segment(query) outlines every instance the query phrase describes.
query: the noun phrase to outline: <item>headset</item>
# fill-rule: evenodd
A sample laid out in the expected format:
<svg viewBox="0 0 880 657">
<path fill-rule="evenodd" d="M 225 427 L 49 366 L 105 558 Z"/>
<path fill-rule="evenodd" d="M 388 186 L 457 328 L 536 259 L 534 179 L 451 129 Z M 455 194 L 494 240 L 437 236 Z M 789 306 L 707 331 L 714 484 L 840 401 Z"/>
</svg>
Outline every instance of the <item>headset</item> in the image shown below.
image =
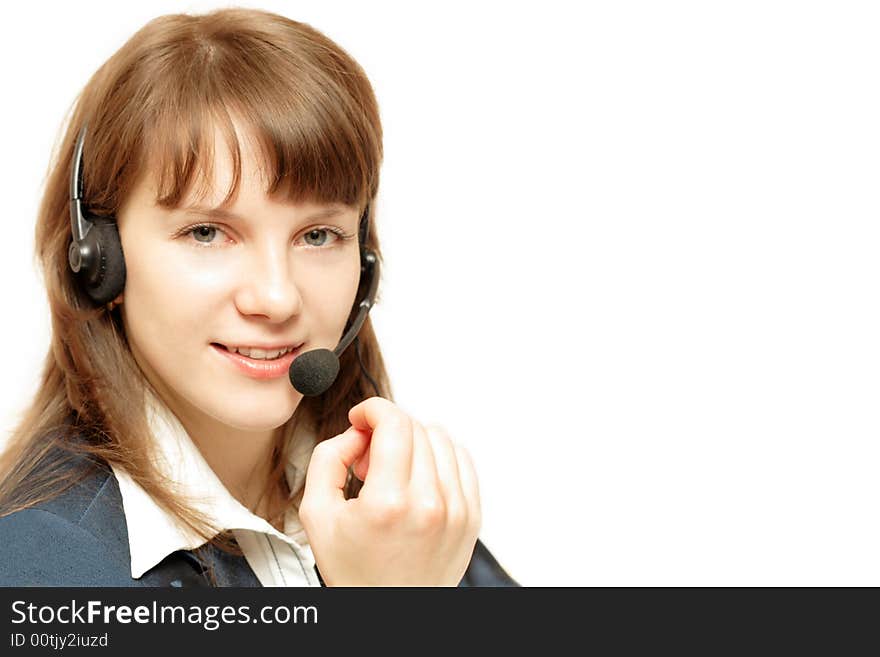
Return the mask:
<svg viewBox="0 0 880 657">
<path fill-rule="evenodd" d="M 91 300 L 98 306 L 107 304 L 123 292 L 126 276 L 124 257 L 115 217 L 98 217 L 88 214 L 83 204 L 83 151 L 87 128 L 85 124 L 79 132 L 72 159 L 69 207 L 72 239 L 68 251 L 69 266 L 79 284 Z M 361 271 L 361 282 L 367 280 L 365 297 L 356 305 L 358 312 L 334 351 L 318 350 L 313 351 L 333 353 L 337 358 L 354 340 L 360 367 L 378 394 L 378 387 L 361 362 L 357 335 L 375 301 L 379 277 L 379 263 L 376 253 L 366 247 L 370 218 L 370 204 L 368 203 L 360 219 L 359 236 Z M 301 377 L 296 377 L 291 365 L 290 383 L 306 395 L 316 395 L 329 388 L 338 372 L 338 360 L 335 373 L 322 372 L 317 378 L 320 382 L 305 386 L 300 381 Z M 314 358 L 305 358 L 298 367 L 307 375 L 305 379 L 314 379 Z M 300 355 L 294 362 L 299 361 L 303 355 L 314 354 L 310 351 Z"/>
</svg>

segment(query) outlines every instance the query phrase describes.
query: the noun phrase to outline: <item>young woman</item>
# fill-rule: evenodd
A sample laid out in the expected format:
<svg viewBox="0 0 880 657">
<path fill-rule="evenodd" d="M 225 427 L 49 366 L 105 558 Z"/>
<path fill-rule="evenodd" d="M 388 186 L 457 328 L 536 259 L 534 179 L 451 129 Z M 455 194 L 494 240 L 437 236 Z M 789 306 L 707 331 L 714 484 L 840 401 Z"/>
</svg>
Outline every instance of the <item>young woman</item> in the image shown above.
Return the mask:
<svg viewBox="0 0 880 657">
<path fill-rule="evenodd" d="M 266 12 L 236 9 L 201 15 L 168 15 L 149 22 L 97 71 L 77 101 L 46 186 L 36 229 L 36 247 L 48 290 L 54 332 L 38 393 L 14 431 L 0 466 L 0 583 L 7 585 L 171 586 L 208 585 L 515 585 L 477 538 L 481 520 L 477 478 L 469 455 L 438 426 L 424 425 L 394 405 L 380 350 L 367 313 L 374 300 L 381 254 L 373 217 L 382 157 L 382 132 L 376 100 L 364 72 L 341 48 L 309 26 Z"/>
</svg>

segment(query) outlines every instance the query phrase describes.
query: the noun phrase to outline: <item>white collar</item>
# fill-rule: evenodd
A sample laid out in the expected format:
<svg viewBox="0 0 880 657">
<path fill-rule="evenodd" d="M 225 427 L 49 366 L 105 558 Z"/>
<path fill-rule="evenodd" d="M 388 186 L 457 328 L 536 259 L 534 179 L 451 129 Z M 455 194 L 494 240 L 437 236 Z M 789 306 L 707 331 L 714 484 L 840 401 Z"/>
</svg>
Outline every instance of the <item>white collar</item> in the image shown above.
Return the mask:
<svg viewBox="0 0 880 657">
<path fill-rule="evenodd" d="M 232 496 L 208 464 L 178 419 L 165 405 L 148 390 L 145 408 L 149 425 L 153 435 L 157 467 L 175 486 L 175 493 L 186 497 L 190 503 L 220 530 L 244 529 L 271 535 L 292 545 L 302 546 L 308 542 L 294 508 L 285 515 L 284 533 L 280 532 L 264 519 L 252 513 Z M 206 540 L 181 524 L 160 506 L 119 466 L 110 464 L 119 484 L 128 531 L 132 578 L 138 578 L 176 550 L 191 550 L 204 544 Z M 284 473 L 292 495 L 297 493 L 304 482 L 309 460 L 315 444 L 314 431 L 299 429 Z"/>
</svg>

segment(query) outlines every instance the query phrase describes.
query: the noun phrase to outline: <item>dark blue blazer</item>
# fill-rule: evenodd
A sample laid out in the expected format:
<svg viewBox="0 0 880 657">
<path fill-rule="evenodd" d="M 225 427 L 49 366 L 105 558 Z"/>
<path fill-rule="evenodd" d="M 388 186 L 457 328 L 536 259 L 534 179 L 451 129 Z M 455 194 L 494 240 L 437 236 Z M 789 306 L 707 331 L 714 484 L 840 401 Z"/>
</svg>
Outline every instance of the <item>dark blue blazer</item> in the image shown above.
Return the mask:
<svg viewBox="0 0 880 657">
<path fill-rule="evenodd" d="M 126 521 L 117 480 L 108 464 L 81 457 L 71 467 L 84 468 L 85 478 L 78 484 L 50 500 L 0 518 L 0 586 L 96 586 L 100 587 L 211 586 L 262 586 L 244 557 L 230 554 L 212 546 L 196 551 L 181 550 L 171 554 L 139 579 L 131 578 L 129 546 Z M 460 586 L 517 586 L 479 540 Z"/>
</svg>

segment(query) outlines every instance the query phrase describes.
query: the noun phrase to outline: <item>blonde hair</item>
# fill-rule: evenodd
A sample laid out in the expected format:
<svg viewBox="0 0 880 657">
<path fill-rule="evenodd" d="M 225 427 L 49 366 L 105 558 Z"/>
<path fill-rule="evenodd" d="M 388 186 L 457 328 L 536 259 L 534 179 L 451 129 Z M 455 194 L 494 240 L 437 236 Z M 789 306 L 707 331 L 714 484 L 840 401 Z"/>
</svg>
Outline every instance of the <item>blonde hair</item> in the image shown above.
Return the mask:
<svg viewBox="0 0 880 657">
<path fill-rule="evenodd" d="M 52 320 L 52 336 L 38 391 L 13 432 L 0 462 L 0 516 L 26 508 L 61 493 L 85 475 L 66 466 L 72 458 L 83 457 L 120 466 L 162 506 L 188 526 L 226 550 L 231 548 L 208 522 L 165 487 L 150 458 L 151 438 L 144 407 L 145 380 L 130 351 L 120 316 L 110 307 L 94 307 L 74 280 L 66 259 L 71 236 L 68 209 L 71 160 L 78 131 L 87 122 L 89 131 L 84 158 L 84 199 L 91 215 L 113 217 L 141 177 L 154 172 L 159 185 L 158 204 L 174 209 L 194 185 L 211 180 L 213 133 L 219 128 L 233 155 L 234 176 L 226 199 L 234 197 L 241 179 L 241 155 L 232 119 L 242 120 L 257 139 L 272 193 L 292 201 L 339 202 L 361 209 L 375 206 L 382 155 L 382 131 L 376 97 L 362 68 L 336 44 L 310 26 L 263 10 L 226 9 L 200 15 L 176 14 L 155 18 L 138 31 L 93 75 L 74 104 L 71 119 L 50 167 L 36 223 L 36 256 L 45 281 Z M 304 398 L 279 436 L 293 436 L 291 423 L 305 422 L 321 441 L 348 428 L 347 409 L 374 393 L 351 348 L 341 356 L 339 377 L 323 395 Z M 372 324 L 368 318 L 359 334 L 360 358 L 384 397 L 391 398 L 390 384 Z M 291 444 L 277 444 L 267 492 L 280 483 Z M 365 243 L 382 260 L 374 220 Z"/>
</svg>

